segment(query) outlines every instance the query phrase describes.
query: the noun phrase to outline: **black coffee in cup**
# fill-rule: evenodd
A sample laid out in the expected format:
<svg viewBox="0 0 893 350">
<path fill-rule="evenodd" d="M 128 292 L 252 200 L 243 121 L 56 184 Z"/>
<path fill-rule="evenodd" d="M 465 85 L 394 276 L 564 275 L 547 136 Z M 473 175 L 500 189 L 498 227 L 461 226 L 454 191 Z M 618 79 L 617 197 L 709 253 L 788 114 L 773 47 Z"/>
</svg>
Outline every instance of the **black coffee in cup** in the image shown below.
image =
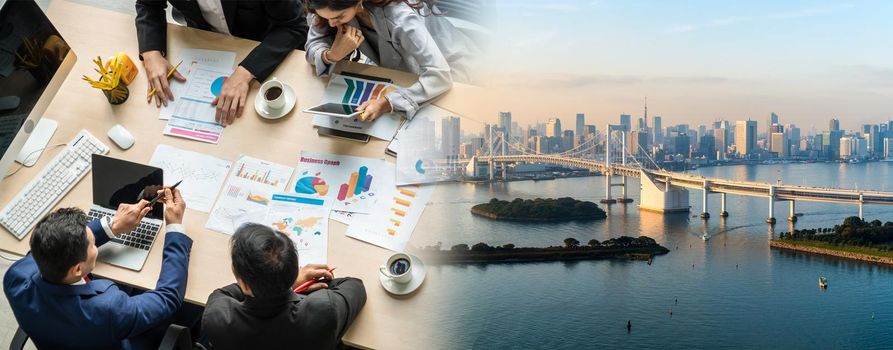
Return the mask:
<svg viewBox="0 0 893 350">
<path fill-rule="evenodd" d="M 272 101 L 280 97 L 282 93 L 282 89 L 279 87 L 271 87 L 266 91 L 265 96 L 266 100 L 271 101 Z"/>
<path fill-rule="evenodd" d="M 405 274 L 409 270 L 410 266 L 409 260 L 405 259 L 398 259 L 393 261 L 391 265 L 389 270 L 392 275 L 397 276 Z"/>
</svg>

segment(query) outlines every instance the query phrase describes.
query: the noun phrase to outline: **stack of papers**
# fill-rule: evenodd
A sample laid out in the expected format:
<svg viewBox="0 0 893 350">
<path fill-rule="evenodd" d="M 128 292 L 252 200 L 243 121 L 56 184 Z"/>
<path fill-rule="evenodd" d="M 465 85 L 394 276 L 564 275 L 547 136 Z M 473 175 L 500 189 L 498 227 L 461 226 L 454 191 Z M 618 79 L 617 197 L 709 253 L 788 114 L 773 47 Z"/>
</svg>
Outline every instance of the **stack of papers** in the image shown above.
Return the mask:
<svg viewBox="0 0 893 350">
<path fill-rule="evenodd" d="M 235 59 L 235 53 L 231 52 L 191 49 L 184 49 L 181 53 L 182 63 L 178 71 L 186 77 L 186 83 L 171 79 L 171 88 L 176 100 L 162 108 L 159 118 L 169 120 L 163 134 L 214 144 L 218 143 L 223 131 L 223 126 L 215 121 L 216 108 L 211 104 L 220 93 L 224 82 L 231 74 Z"/>
</svg>

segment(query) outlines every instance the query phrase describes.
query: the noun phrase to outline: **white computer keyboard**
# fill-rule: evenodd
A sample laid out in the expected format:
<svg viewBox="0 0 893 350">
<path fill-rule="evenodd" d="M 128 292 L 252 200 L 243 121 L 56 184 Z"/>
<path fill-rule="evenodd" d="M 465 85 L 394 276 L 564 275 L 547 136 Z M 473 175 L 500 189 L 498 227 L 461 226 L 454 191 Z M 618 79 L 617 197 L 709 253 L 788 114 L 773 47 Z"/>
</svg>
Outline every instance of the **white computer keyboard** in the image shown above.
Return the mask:
<svg viewBox="0 0 893 350">
<path fill-rule="evenodd" d="M 67 146 L 0 211 L 0 224 L 21 240 L 49 210 L 53 208 L 92 168 L 92 154 L 105 154 L 109 153 L 109 147 L 85 130 L 81 130 Z"/>
</svg>

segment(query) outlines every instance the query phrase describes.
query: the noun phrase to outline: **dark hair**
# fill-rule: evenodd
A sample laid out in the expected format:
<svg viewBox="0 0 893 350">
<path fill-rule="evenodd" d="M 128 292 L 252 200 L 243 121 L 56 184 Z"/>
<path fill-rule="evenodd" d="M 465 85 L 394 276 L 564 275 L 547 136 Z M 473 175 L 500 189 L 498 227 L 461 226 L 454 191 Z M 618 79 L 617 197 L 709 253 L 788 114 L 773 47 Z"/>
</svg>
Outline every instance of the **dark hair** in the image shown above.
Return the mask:
<svg viewBox="0 0 893 350">
<path fill-rule="evenodd" d="M 248 223 L 240 227 L 233 236 L 231 242 L 231 257 L 234 273 L 250 287 L 255 297 L 271 296 L 280 295 L 289 290 L 298 276 L 298 255 L 296 247 L 289 237 L 283 233 L 263 225 Z"/>
<path fill-rule="evenodd" d="M 355 6 L 363 0 L 304 0 L 304 7 L 306 12 L 315 14 L 318 9 L 328 8 L 336 11 L 340 11 Z M 392 3 L 402 2 L 423 16 L 434 14 L 433 8 L 429 9 L 429 13 L 424 13 L 425 5 L 427 1 L 433 2 L 433 0 L 366 0 L 365 4 L 369 6 L 380 7 L 384 7 Z M 320 25 L 320 23 L 316 23 L 316 25 Z M 438 12 L 437 15 L 442 14 Z"/>
<path fill-rule="evenodd" d="M 87 218 L 84 212 L 78 208 L 60 208 L 41 219 L 36 226 L 30 240 L 31 253 L 43 278 L 54 283 L 62 283 L 71 267 L 86 260 L 88 245 L 89 244 L 86 233 Z"/>
</svg>

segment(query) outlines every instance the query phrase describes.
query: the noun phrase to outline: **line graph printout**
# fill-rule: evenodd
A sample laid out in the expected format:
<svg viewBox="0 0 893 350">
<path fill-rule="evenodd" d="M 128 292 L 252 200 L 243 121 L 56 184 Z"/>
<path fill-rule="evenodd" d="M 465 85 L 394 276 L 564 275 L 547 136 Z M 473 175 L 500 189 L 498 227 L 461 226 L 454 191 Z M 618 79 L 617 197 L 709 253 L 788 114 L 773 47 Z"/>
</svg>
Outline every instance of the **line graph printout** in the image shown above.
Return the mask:
<svg viewBox="0 0 893 350">
<path fill-rule="evenodd" d="M 211 211 L 205 227 L 212 230 L 228 234 L 233 234 L 240 224 L 246 220 L 246 216 L 262 220 L 272 200 L 273 193 L 284 192 L 294 168 L 243 155 L 236 163 L 229 175 L 218 200 Z"/>
<path fill-rule="evenodd" d="M 205 154 L 179 149 L 168 145 L 160 144 L 156 148 L 150 161 L 150 165 L 163 169 L 165 174 L 165 185 L 170 186 L 181 180 L 181 184 L 178 188 L 181 192 L 189 208 L 207 213 L 210 211 L 223 183 L 233 164 L 231 161 L 221 159 Z"/>
</svg>

